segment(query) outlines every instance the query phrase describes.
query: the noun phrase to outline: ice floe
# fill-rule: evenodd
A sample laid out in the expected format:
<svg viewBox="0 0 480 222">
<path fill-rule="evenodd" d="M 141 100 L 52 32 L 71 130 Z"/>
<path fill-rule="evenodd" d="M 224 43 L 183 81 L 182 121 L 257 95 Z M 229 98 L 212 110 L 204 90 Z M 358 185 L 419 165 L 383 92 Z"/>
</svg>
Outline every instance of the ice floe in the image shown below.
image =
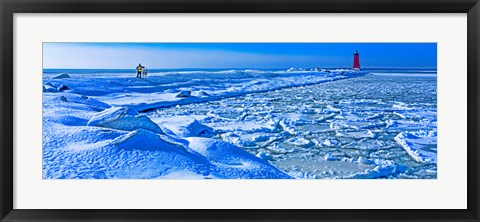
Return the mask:
<svg viewBox="0 0 480 222">
<path fill-rule="evenodd" d="M 397 135 L 395 139 L 414 160 L 423 163 L 437 163 L 437 131 L 415 131 L 413 132 L 402 132 Z"/>
</svg>

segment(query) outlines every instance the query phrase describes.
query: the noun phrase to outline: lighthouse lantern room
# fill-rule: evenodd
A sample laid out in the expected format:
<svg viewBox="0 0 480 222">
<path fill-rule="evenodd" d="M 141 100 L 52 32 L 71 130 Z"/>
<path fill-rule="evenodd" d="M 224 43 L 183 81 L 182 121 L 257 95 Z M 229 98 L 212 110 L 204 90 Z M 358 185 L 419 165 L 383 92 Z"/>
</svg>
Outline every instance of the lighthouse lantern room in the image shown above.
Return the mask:
<svg viewBox="0 0 480 222">
<path fill-rule="evenodd" d="M 354 54 L 353 52 L 354 58 L 353 69 L 356 70 L 360 70 L 359 54 L 358 50 L 355 50 Z"/>
</svg>

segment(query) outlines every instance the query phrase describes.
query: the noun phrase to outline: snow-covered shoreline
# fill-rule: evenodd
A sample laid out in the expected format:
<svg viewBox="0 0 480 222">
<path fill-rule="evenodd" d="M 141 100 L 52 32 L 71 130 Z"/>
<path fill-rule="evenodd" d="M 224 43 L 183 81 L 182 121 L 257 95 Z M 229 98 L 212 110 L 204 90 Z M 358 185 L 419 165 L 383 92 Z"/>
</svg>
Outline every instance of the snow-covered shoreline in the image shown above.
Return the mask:
<svg viewBox="0 0 480 222">
<path fill-rule="evenodd" d="M 198 102 L 209 101 L 252 93 L 313 84 L 347 78 L 351 78 L 365 73 L 306 73 L 273 74 L 279 76 L 266 78 L 249 77 L 235 81 L 215 83 L 214 79 L 220 77 L 215 74 L 210 78 L 213 82 L 203 81 L 204 85 L 192 84 L 188 87 L 182 86 L 177 78 L 166 82 L 165 75 L 153 76 L 146 79 L 125 78 L 125 76 L 109 78 L 80 77 L 66 74 L 44 78 L 43 113 L 43 174 L 45 179 L 58 179 L 73 178 L 82 179 L 105 178 L 182 178 L 186 179 L 197 178 L 253 178 L 286 179 L 292 177 L 282 172 L 264 160 L 243 150 L 232 143 L 210 138 L 213 132 L 211 128 L 201 124 L 193 117 L 176 118 L 174 122 L 159 124 L 139 112 L 147 109 Z M 183 91 L 188 91 L 190 95 L 183 97 L 176 96 Z M 134 90 L 129 92 L 119 92 L 123 89 Z M 160 92 L 156 92 L 160 88 L 164 89 Z"/>
<path fill-rule="evenodd" d="M 55 78 L 55 76 L 44 78 L 45 87 L 53 86 L 57 88 L 61 85 L 69 86 L 71 92 L 94 98 L 114 106 L 129 106 L 141 112 L 154 109 L 223 99 L 245 95 L 251 93 L 257 93 L 293 87 L 304 86 L 343 79 L 364 76 L 366 72 L 342 70 L 334 70 L 330 72 L 304 71 L 289 72 L 283 71 L 269 72 L 254 70 L 237 71 L 231 70 L 227 71 L 205 72 L 194 71 L 188 72 L 150 74 L 148 78 L 142 79 L 132 78 L 130 74 L 124 74 L 108 77 L 100 75 L 77 75 L 72 78 Z M 177 96 L 183 92 L 190 92 L 189 96 L 183 97 Z"/>
<path fill-rule="evenodd" d="M 272 166 L 265 161 L 246 152 L 232 144 L 204 137 L 207 127 L 200 124 L 193 119 L 182 121 L 177 125 L 161 127 L 154 123 L 146 116 L 126 107 L 111 107 L 97 100 L 71 93 L 44 93 L 43 152 L 43 174 L 45 179 L 97 179 L 114 178 L 118 179 L 177 178 L 253 178 L 286 179 L 291 177 Z M 183 131 L 187 137 L 181 137 L 172 132 Z"/>
</svg>

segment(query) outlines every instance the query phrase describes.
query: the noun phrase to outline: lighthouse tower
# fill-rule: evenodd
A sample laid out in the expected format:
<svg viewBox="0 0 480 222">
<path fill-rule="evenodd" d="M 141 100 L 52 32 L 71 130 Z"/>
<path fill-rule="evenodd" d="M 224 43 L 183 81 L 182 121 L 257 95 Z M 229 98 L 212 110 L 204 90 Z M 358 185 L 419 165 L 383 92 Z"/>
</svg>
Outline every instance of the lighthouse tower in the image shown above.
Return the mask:
<svg viewBox="0 0 480 222">
<path fill-rule="evenodd" d="M 354 59 L 353 68 L 355 70 L 360 70 L 359 54 L 358 50 L 357 50 L 352 54 L 354 55 Z"/>
</svg>

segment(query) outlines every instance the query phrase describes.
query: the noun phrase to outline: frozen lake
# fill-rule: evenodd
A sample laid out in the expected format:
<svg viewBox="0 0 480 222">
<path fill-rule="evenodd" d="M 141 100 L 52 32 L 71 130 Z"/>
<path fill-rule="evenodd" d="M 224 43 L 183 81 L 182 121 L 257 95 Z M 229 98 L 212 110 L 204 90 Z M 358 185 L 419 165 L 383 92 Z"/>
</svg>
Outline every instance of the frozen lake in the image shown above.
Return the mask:
<svg viewBox="0 0 480 222">
<path fill-rule="evenodd" d="M 436 157 L 437 95 L 436 73 L 415 72 L 397 73 L 391 72 L 375 73 L 362 77 L 340 80 L 302 87 L 296 87 L 202 103 L 192 104 L 157 110 L 148 114 L 152 118 L 160 118 L 183 115 L 190 115 L 215 130 L 214 138 L 231 142 L 253 154 L 268 160 L 272 165 L 296 178 L 437 178 Z M 416 161 L 406 151 L 395 138 L 402 132 L 411 132 L 408 142 L 419 146 L 434 156 L 435 161 Z"/>
<path fill-rule="evenodd" d="M 353 72 L 349 70 L 316 71 L 256 70 L 151 70 L 147 79 L 134 78 L 131 70 L 44 70 L 43 120 L 43 174 L 46 179 L 67 178 L 195 179 L 210 178 L 322 178 L 331 179 L 354 178 L 412 178 L 433 179 L 437 177 L 437 85 L 436 70 L 369 70 L 365 72 Z"/>
</svg>

